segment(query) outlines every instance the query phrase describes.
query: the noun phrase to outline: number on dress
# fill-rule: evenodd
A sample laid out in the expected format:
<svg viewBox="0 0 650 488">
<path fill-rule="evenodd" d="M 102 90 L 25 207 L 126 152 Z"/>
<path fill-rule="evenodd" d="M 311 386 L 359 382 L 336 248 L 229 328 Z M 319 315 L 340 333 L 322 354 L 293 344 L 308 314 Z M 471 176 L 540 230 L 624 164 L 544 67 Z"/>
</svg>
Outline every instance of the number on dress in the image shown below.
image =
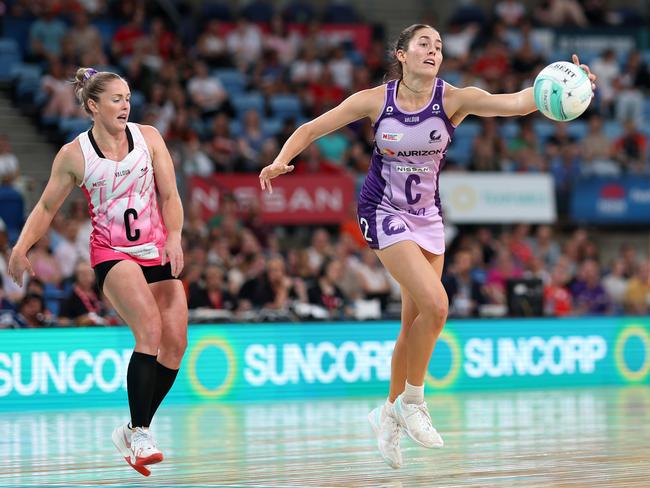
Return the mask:
<svg viewBox="0 0 650 488">
<path fill-rule="evenodd" d="M 137 211 L 132 208 L 128 208 L 124 213 L 124 219 L 125 225 L 126 237 L 129 241 L 133 242 L 137 241 L 140 237 L 140 229 L 134 229 L 134 232 L 132 233 L 131 223 L 129 217 L 133 217 L 133 221 L 137 220 L 138 216 Z"/>
<path fill-rule="evenodd" d="M 364 237 L 367 241 L 372 242 L 372 238 L 368 235 L 369 229 L 369 224 L 367 220 L 363 217 L 362 216 L 359 220 L 361 225 L 363 226 L 363 233 Z"/>
</svg>

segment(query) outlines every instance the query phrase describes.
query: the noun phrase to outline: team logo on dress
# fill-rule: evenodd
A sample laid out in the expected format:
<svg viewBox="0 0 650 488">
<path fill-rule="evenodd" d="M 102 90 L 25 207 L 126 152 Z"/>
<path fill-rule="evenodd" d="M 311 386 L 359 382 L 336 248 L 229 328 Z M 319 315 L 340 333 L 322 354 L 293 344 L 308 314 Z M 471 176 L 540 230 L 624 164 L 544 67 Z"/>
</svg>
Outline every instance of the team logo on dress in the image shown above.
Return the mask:
<svg viewBox="0 0 650 488">
<path fill-rule="evenodd" d="M 107 184 L 107 180 L 105 179 L 100 180 L 95 182 L 93 182 L 92 187 L 94 188 L 105 187 Z"/>
<path fill-rule="evenodd" d="M 432 112 L 439 112 L 440 108 L 440 105 L 436 103 L 432 105 Z"/>
<path fill-rule="evenodd" d="M 430 138 L 429 143 L 439 142 L 441 139 L 441 135 L 438 130 L 435 129 L 431 131 L 429 136 Z"/>
<path fill-rule="evenodd" d="M 397 153 L 388 148 L 384 148 L 380 151 L 385 155 L 389 155 L 387 156 L 395 157 Z"/>
<path fill-rule="evenodd" d="M 386 106 L 386 113 L 388 114 L 392 114 L 393 110 L 393 107 L 392 106 L 388 106 L 387 108 Z"/>
<path fill-rule="evenodd" d="M 398 218 L 394 216 L 388 216 L 383 219 L 382 223 L 382 227 L 384 232 L 387 236 L 394 235 L 404 232 L 406 230 L 406 226 L 404 222 Z"/>
<path fill-rule="evenodd" d="M 382 140 L 387 141 L 393 142 L 397 142 L 401 140 L 403 136 L 403 133 L 389 133 L 383 132 L 381 138 Z"/>
</svg>

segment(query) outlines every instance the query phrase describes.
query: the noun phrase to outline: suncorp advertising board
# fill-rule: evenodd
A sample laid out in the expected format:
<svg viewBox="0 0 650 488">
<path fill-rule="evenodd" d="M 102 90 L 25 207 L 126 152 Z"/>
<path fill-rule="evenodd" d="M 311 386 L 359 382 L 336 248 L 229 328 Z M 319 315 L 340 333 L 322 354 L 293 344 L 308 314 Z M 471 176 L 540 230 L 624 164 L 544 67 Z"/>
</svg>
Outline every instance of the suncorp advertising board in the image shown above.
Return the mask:
<svg viewBox="0 0 650 488">
<path fill-rule="evenodd" d="M 287 399 L 354 396 L 385 396 L 390 376 L 390 358 L 400 324 L 393 322 L 363 323 L 333 323 L 190 326 L 189 345 L 177 380 L 167 401 L 176 403 Z M 445 328 L 436 346 L 426 379 L 427 392 L 456 390 L 611 385 L 648 382 L 650 370 L 650 318 L 602 318 L 452 321 Z M 10 330 L 0 332 L 0 410 L 118 404 L 126 400 L 126 372 L 133 344 L 132 336 L 126 328 Z"/>
</svg>

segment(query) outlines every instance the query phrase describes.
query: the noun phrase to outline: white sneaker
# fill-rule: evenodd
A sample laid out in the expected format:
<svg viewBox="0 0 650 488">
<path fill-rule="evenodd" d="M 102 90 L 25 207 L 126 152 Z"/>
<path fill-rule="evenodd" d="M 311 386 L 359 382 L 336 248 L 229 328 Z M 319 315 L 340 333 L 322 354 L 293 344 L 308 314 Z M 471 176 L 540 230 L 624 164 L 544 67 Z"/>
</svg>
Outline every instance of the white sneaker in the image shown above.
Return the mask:
<svg viewBox="0 0 650 488">
<path fill-rule="evenodd" d="M 149 469 L 143 466 L 137 466 L 131 463 L 131 440 L 133 431 L 126 424 L 117 427 L 112 434 L 112 441 L 125 460 L 131 467 L 144 476 L 148 476 L 152 473 Z"/>
<path fill-rule="evenodd" d="M 400 427 L 392 413 L 388 411 L 386 405 L 373 409 L 368 416 L 369 421 L 377 438 L 378 447 L 380 454 L 386 463 L 392 468 L 397 469 L 401 467 L 402 463 L 402 457 L 400 447 Z"/>
<path fill-rule="evenodd" d="M 426 402 L 419 404 L 408 404 L 403 401 L 402 394 L 396 400 L 394 406 L 395 417 L 400 425 L 412 440 L 424 447 L 429 448 L 439 448 L 443 447 L 444 443 L 441 437 L 433 426 L 430 415 L 427 409 Z"/>
<path fill-rule="evenodd" d="M 148 428 L 136 427 L 133 432 L 131 443 L 131 463 L 136 466 L 141 466 L 159 463 L 159 462 L 163 461 L 163 455 L 159 449 L 157 448 L 154 440 Z"/>
</svg>

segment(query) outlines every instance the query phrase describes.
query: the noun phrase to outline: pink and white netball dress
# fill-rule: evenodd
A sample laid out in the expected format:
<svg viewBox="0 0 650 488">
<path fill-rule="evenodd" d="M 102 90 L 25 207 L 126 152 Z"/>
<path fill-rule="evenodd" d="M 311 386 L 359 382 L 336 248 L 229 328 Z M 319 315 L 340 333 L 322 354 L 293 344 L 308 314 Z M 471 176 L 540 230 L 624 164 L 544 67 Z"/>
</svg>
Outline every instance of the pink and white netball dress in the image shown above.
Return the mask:
<svg viewBox="0 0 650 488">
<path fill-rule="evenodd" d="M 90 239 L 90 251 L 91 267 L 105 261 L 129 259 L 143 265 L 160 265 L 167 234 L 158 206 L 152 159 L 144 137 L 136 124 L 127 123 L 126 131 L 129 144 L 129 152 L 122 161 L 115 161 L 105 158 L 96 143 L 90 130 L 78 135 L 85 161 L 84 179 L 80 185 L 88 201 L 93 229 Z"/>
<path fill-rule="evenodd" d="M 442 104 L 445 82 L 437 77 L 432 98 L 425 108 L 416 112 L 405 112 L 398 107 L 396 100 L 397 80 L 391 80 L 386 86 L 386 98 L 383 110 L 375 125 L 375 146 L 369 171 L 359 196 L 358 216 L 361 229 L 370 247 L 374 249 L 383 249 L 397 242 L 407 240 L 415 241 L 422 248 L 435 254 L 442 254 L 445 250 L 443 223 L 438 184 L 440 171 L 443 165 L 446 152 L 455 128 L 444 112 Z"/>
</svg>

